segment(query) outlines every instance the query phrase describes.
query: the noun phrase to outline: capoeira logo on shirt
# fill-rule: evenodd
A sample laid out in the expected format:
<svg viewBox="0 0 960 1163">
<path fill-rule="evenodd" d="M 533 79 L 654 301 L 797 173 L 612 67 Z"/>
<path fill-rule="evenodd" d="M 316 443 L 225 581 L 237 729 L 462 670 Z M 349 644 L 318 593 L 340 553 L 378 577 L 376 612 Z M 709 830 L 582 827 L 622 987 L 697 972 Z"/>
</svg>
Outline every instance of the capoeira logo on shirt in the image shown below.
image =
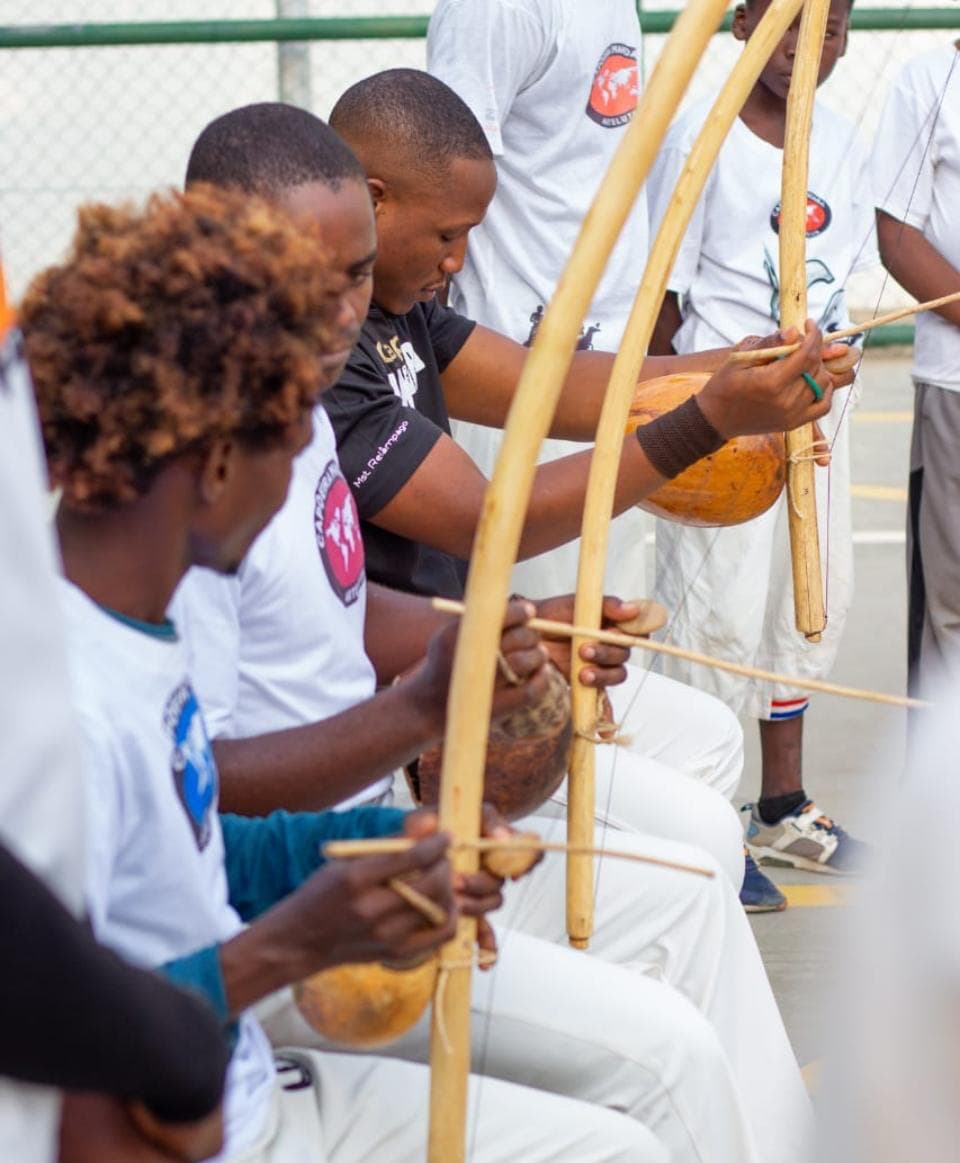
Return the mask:
<svg viewBox="0 0 960 1163">
<path fill-rule="evenodd" d="M 808 192 L 806 206 L 806 235 L 808 239 L 816 237 L 825 232 L 829 227 L 832 221 L 832 210 L 827 202 L 812 192 Z M 781 211 L 781 205 L 778 201 L 771 214 L 770 221 L 771 228 L 775 234 L 779 234 Z"/>
<path fill-rule="evenodd" d="M 358 513 L 353 497 L 335 461 L 330 461 L 321 476 L 315 491 L 314 524 L 318 548 L 330 585 L 344 606 L 350 606 L 358 599 L 365 581 L 365 560 Z"/>
<path fill-rule="evenodd" d="M 394 336 L 389 342 L 377 342 L 377 349 L 381 359 L 388 368 L 395 364 L 395 369 L 386 371 L 386 379 L 391 389 L 405 407 L 415 408 L 415 397 L 418 390 L 418 373 L 427 366 L 409 341 L 400 342 L 398 336 Z"/>
<path fill-rule="evenodd" d="M 832 294 L 817 324 L 823 332 L 838 330 L 843 326 L 845 295 L 841 287 Z M 774 322 L 780 319 L 780 287 L 777 263 L 768 249 L 764 246 L 764 271 L 771 288 L 770 309 L 770 317 Z M 821 258 L 806 259 L 807 289 L 820 284 L 830 285 L 836 283 L 836 278 L 828 265 Z"/>
<path fill-rule="evenodd" d="M 639 75 L 635 47 L 615 43 L 608 46 L 602 54 L 595 73 L 586 110 L 587 115 L 596 123 L 606 128 L 615 128 L 628 124 L 638 103 L 639 89 Z"/>
<path fill-rule="evenodd" d="M 171 767 L 177 794 L 182 804 L 200 850 L 205 848 L 210 839 L 212 814 L 216 809 L 218 782 L 216 766 L 197 698 L 189 683 L 185 681 L 173 692 L 164 710 L 164 724 L 173 741 Z"/>
</svg>

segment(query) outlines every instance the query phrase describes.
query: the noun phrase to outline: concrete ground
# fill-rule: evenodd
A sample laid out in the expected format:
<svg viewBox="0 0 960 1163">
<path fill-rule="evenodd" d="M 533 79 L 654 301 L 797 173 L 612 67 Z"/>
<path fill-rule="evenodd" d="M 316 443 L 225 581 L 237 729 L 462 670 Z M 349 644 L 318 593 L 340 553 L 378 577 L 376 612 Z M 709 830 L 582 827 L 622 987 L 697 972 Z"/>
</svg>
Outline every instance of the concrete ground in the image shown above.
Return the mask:
<svg viewBox="0 0 960 1163">
<path fill-rule="evenodd" d="M 912 401 L 908 356 L 868 354 L 863 363 L 863 398 L 852 419 L 853 515 L 856 578 L 855 597 L 833 679 L 839 682 L 894 693 L 905 691 L 906 593 L 904 555 L 905 512 Z M 849 911 L 845 902 L 857 893 L 855 882 L 785 869 L 766 869 L 792 899 L 785 913 L 753 916 L 752 923 L 799 1060 L 803 1065 L 819 1058 L 823 1044 L 822 997 L 833 981 L 837 945 Z M 905 712 L 828 696 L 815 696 L 807 716 L 805 736 L 804 786 L 825 813 L 836 818 L 851 834 L 869 840 L 869 820 L 879 789 L 898 777 L 903 757 Z M 745 722 L 747 761 L 741 791 L 743 800 L 755 798 L 759 787 L 759 754 L 754 723 Z"/>
</svg>

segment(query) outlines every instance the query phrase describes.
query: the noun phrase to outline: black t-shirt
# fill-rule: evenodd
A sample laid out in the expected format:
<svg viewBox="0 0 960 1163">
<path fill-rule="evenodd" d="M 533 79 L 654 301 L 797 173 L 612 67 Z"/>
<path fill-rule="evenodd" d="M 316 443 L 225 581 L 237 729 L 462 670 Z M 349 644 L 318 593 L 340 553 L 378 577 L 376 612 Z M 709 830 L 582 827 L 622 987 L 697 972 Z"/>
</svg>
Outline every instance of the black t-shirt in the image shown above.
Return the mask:
<svg viewBox="0 0 960 1163">
<path fill-rule="evenodd" d="M 426 304 L 418 304 L 404 316 L 391 315 L 373 303 L 358 343 L 339 382 L 322 397 L 336 436 L 340 466 L 353 492 L 362 523 L 368 577 L 375 582 L 408 592 L 457 597 L 462 593 L 467 563 L 377 527 L 370 521 L 408 482 L 443 433 L 450 434 L 449 419 L 439 376 L 460 351 L 476 325 L 433 300 Z"/>
</svg>

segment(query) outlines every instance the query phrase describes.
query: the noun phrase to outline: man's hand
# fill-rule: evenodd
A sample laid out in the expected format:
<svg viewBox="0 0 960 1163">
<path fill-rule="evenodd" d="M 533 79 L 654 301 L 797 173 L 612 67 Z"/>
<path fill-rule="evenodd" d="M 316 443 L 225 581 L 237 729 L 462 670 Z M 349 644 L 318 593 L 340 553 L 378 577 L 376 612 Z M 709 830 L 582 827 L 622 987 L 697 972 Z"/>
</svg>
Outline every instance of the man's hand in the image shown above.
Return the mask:
<svg viewBox="0 0 960 1163">
<path fill-rule="evenodd" d="M 571 643 L 570 638 L 554 639 L 544 636 L 543 644 L 553 663 L 570 682 L 576 677 L 583 685 L 600 689 L 621 684 L 627 678 L 626 665 L 631 654 L 628 648 L 600 643 L 585 643 L 580 648 L 579 659 L 588 665 L 580 668 L 575 677 L 572 672 Z M 604 596 L 602 610 L 603 626 L 616 629 L 618 623 L 635 618 L 642 611 L 637 603 L 625 601 L 613 596 Z M 536 601 L 537 616 L 545 619 L 570 623 L 574 617 L 574 595 L 564 595 Z"/>
<path fill-rule="evenodd" d="M 513 599 L 508 603 L 503 623 L 499 649 L 500 657 L 494 691 L 492 719 L 496 721 L 525 707 L 533 706 L 543 699 L 547 689 L 546 667 L 548 656 L 538 633 L 525 623 L 536 614 L 534 604 L 522 599 Z M 419 699 L 435 718 L 441 732 L 445 723 L 448 692 L 460 623 L 458 619 L 437 632 L 430 641 L 426 658 L 410 675 L 407 681 L 417 686 Z"/>
<path fill-rule="evenodd" d="M 822 362 L 822 335 L 809 320 L 800 348 L 785 358 L 758 367 L 728 362 L 713 375 L 696 398 L 706 418 L 724 438 L 791 430 L 815 421 L 829 411 L 836 382 Z M 822 399 L 817 401 L 810 386 L 801 377 L 806 372 L 821 387 Z M 792 343 L 798 336 L 787 330 L 781 338 Z"/>
<path fill-rule="evenodd" d="M 64 1098 L 60 1125 L 59 1163 L 191 1163 L 217 1155 L 222 1146 L 223 1132 L 221 1110 L 196 1124 L 177 1127 L 161 1124 L 141 1107 L 127 1105 L 117 1098 L 91 1093 L 67 1093 Z"/>
<path fill-rule="evenodd" d="M 847 386 L 854 381 L 857 367 L 863 355 L 862 349 L 845 342 L 830 342 L 829 333 L 825 333 L 821 359 L 833 378 L 835 389 Z M 761 350 L 795 342 L 800 338 L 796 329 L 791 328 L 784 331 L 778 331 L 766 336 L 747 336 L 730 349 L 734 351 Z"/>
<path fill-rule="evenodd" d="M 329 861 L 292 893 L 219 949 L 230 1012 L 238 1013 L 275 989 L 337 965 L 373 961 L 400 964 L 416 962 L 449 940 L 455 932 L 458 913 L 451 868 L 447 857 L 448 835 L 434 832 L 399 854 Z M 402 880 L 416 893 L 432 902 L 447 919 L 443 925 L 434 924 L 389 885 L 392 879 Z"/>
</svg>

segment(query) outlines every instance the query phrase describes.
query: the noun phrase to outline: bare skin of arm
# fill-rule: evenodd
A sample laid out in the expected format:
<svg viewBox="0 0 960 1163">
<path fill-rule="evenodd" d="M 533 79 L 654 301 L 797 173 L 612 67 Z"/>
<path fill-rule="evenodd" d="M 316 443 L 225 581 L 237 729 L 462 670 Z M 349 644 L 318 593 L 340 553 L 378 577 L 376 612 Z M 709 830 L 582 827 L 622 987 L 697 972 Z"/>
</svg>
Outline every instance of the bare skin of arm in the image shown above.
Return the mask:
<svg viewBox="0 0 960 1163">
<path fill-rule="evenodd" d="M 681 325 L 682 321 L 678 294 L 669 291 L 665 294 L 651 338 L 649 349 L 651 354 L 655 356 L 669 356 L 675 354 L 672 341 Z"/>
<path fill-rule="evenodd" d="M 950 293 L 960 288 L 960 272 L 926 239 L 921 231 L 878 210 L 876 215 L 879 247 L 883 264 L 893 277 L 912 295 L 921 301 L 937 298 Z M 960 302 L 954 302 L 938 309 L 937 313 L 956 327 L 960 327 Z"/>
<path fill-rule="evenodd" d="M 337 804 L 413 758 L 440 739 L 445 725 L 446 699 L 458 627 L 450 625 L 419 648 L 420 666 L 400 683 L 327 720 L 243 739 L 214 741 L 213 746 L 221 777 L 221 810 L 246 815 L 264 814 L 282 807 L 290 811 L 320 810 Z M 503 716 L 542 697 L 546 677 L 544 673 L 545 654 L 537 634 L 523 625 L 534 609 L 527 602 L 510 603 L 500 647 L 514 672 L 526 680 L 522 686 L 510 686 L 500 677 L 495 691 L 494 716 Z"/>
<path fill-rule="evenodd" d="M 445 400 L 451 417 L 498 428 L 503 426 L 529 351 L 522 345 L 478 325 L 463 347 L 441 376 Z M 560 439 L 592 440 L 615 357 L 611 353 L 587 351 L 575 353 L 549 434 Z M 714 372 L 725 362 L 728 352 L 726 348 L 685 356 L 647 357 L 638 379 L 645 380 L 679 372 Z"/>
<path fill-rule="evenodd" d="M 786 430 L 825 416 L 837 383 L 821 363 L 821 336 L 812 325 L 800 349 L 784 360 L 759 366 L 724 364 L 696 397 L 706 418 L 723 437 Z M 440 439 L 404 487 L 370 520 L 375 526 L 463 558 L 470 555 L 487 482 L 470 458 L 448 437 Z M 538 466 L 518 555 L 523 560 L 578 537 L 592 453 L 591 449 Z M 624 439 L 614 509 L 617 514 L 641 501 L 665 482 L 649 461 L 633 435 Z M 809 387 L 799 377 L 804 370 L 815 376 L 825 392 L 822 402 L 814 402 Z"/>
</svg>

